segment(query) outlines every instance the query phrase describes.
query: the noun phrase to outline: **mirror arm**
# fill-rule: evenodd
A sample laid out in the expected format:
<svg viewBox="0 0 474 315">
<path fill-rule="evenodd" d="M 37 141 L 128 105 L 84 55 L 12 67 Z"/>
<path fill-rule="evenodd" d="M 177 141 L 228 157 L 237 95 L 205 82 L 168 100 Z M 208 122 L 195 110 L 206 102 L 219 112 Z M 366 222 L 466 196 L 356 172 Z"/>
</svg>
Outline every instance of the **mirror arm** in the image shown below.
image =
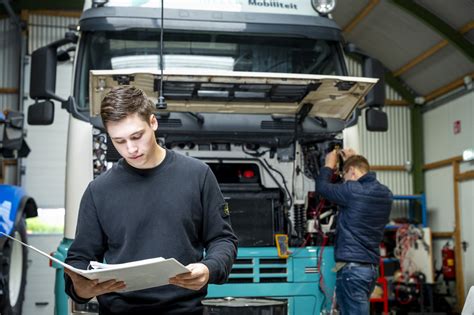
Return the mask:
<svg viewBox="0 0 474 315">
<path fill-rule="evenodd" d="M 71 43 L 76 44 L 78 40 L 78 36 L 72 32 L 66 32 L 65 37 L 49 44 L 48 46 L 54 48 L 58 49 L 57 48 L 65 45 Z"/>
<path fill-rule="evenodd" d="M 353 112 L 351 116 L 347 122 L 346 121 L 345 128 L 348 128 L 354 126 L 358 123 L 358 117 L 360 116 L 361 112 L 361 108 L 359 107 L 357 107 Z"/>
<path fill-rule="evenodd" d="M 85 115 L 83 113 L 79 112 L 75 103 L 75 99 L 73 96 L 69 96 L 69 98 L 68 99 L 61 102 L 61 107 L 71 114 L 74 118 L 87 122 L 89 122 L 89 118 Z"/>
</svg>

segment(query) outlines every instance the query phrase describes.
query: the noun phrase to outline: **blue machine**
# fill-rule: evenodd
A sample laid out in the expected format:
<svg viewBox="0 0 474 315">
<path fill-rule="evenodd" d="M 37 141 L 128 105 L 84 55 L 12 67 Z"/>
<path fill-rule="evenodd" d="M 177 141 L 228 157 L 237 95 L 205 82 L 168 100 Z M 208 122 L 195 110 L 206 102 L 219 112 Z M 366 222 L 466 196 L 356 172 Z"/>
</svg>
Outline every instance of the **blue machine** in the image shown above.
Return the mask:
<svg viewBox="0 0 474 315">
<path fill-rule="evenodd" d="M 23 188 L 15 186 L 9 185 L 0 184 L 0 231 L 7 234 L 10 234 L 14 228 L 16 221 L 20 219 L 17 215 L 19 211 L 23 211 L 29 199 L 26 195 L 26 193 Z M 36 212 L 34 212 L 37 209 L 34 209 L 32 213 L 25 213 L 28 217 L 32 216 L 36 216 Z"/>
<path fill-rule="evenodd" d="M 311 314 L 319 314 L 330 310 L 332 302 L 336 278 L 336 273 L 331 270 L 335 266 L 333 246 L 323 247 L 313 247 L 291 248 L 292 254 L 287 258 L 280 258 L 277 253 L 277 249 L 270 247 L 239 248 L 238 256 L 231 273 L 228 283 L 221 285 L 209 285 L 207 298 L 243 297 L 284 299 L 288 301 L 288 315 Z M 320 286 L 321 274 L 324 280 Z M 321 264 L 318 266 L 318 259 Z"/>
<path fill-rule="evenodd" d="M 0 239 L 0 314 L 6 314 L 17 315 L 21 314 L 25 292 L 27 265 L 27 249 L 21 245 L 13 242 L 2 236 Z M 26 226 L 25 219 L 37 216 L 37 206 L 35 202 L 31 197 L 27 196 L 23 188 L 11 185 L 0 184 L 0 231 L 13 236 L 23 242 L 27 243 Z M 0 139 L 0 155 L 5 159 L 16 159 L 26 157 L 30 151 L 24 139 L 23 127 L 24 117 L 23 113 L 7 110 L 9 111 L 0 111 L 0 124 L 3 128 L 3 132 Z"/>
<path fill-rule="evenodd" d="M 21 314 L 22 307 L 25 295 L 25 291 L 27 267 L 27 249 L 21 245 L 13 242 L 2 235 L 0 242 L 0 314 L 10 314 L 14 315 Z M 10 185 L 0 185 L 0 231 L 6 234 L 12 235 L 23 242 L 27 242 L 26 237 L 26 229 L 25 218 L 37 216 L 37 208 L 36 204 L 32 198 L 28 197 L 23 189 L 19 187 Z"/>
</svg>

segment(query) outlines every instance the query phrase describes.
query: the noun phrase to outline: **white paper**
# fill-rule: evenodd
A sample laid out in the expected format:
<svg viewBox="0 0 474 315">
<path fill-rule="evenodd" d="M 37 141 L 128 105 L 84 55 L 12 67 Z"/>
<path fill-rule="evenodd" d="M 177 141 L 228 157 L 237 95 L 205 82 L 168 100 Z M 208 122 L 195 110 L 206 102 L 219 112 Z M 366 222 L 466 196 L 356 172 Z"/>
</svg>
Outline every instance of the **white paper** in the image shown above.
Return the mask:
<svg viewBox="0 0 474 315">
<path fill-rule="evenodd" d="M 468 294 L 464 304 L 464 307 L 461 314 L 464 315 L 474 315 L 474 286 L 471 286 L 471 287 Z"/>
<path fill-rule="evenodd" d="M 166 259 L 160 257 L 131 262 L 120 264 L 105 264 L 91 261 L 90 264 L 93 269 L 87 270 L 78 269 L 63 262 L 32 246 L 22 242 L 2 232 L 1 233 L 7 237 L 29 248 L 59 264 L 65 268 L 91 280 L 97 279 L 101 282 L 114 279 L 118 281 L 125 281 L 126 287 L 119 292 L 125 292 L 145 289 L 169 284 L 169 278 L 173 277 L 179 274 L 191 272 L 174 258 Z"/>
</svg>

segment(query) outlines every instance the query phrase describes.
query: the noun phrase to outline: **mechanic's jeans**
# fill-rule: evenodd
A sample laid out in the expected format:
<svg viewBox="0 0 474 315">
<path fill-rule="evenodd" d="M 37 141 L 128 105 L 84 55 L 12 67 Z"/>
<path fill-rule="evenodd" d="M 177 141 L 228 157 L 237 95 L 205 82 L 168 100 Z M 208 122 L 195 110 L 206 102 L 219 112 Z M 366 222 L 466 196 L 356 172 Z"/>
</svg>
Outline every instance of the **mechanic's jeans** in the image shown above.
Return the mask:
<svg viewBox="0 0 474 315">
<path fill-rule="evenodd" d="M 339 309 L 341 315 L 365 315 L 369 314 L 370 308 L 369 298 L 375 286 L 376 280 L 378 277 L 378 270 L 377 266 L 368 264 L 349 263 L 337 272 L 336 285 L 336 298 Z"/>
</svg>

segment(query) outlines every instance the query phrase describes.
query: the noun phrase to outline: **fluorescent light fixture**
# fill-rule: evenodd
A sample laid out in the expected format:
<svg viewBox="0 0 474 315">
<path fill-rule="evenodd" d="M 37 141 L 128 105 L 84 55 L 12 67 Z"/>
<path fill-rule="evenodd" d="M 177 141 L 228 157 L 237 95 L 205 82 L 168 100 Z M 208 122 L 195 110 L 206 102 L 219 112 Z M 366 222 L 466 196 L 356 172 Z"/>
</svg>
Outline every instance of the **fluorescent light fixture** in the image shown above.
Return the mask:
<svg viewBox="0 0 474 315">
<path fill-rule="evenodd" d="M 463 157 L 463 161 L 469 161 L 474 160 L 474 149 L 468 149 L 464 150 L 462 155 Z"/>
</svg>

